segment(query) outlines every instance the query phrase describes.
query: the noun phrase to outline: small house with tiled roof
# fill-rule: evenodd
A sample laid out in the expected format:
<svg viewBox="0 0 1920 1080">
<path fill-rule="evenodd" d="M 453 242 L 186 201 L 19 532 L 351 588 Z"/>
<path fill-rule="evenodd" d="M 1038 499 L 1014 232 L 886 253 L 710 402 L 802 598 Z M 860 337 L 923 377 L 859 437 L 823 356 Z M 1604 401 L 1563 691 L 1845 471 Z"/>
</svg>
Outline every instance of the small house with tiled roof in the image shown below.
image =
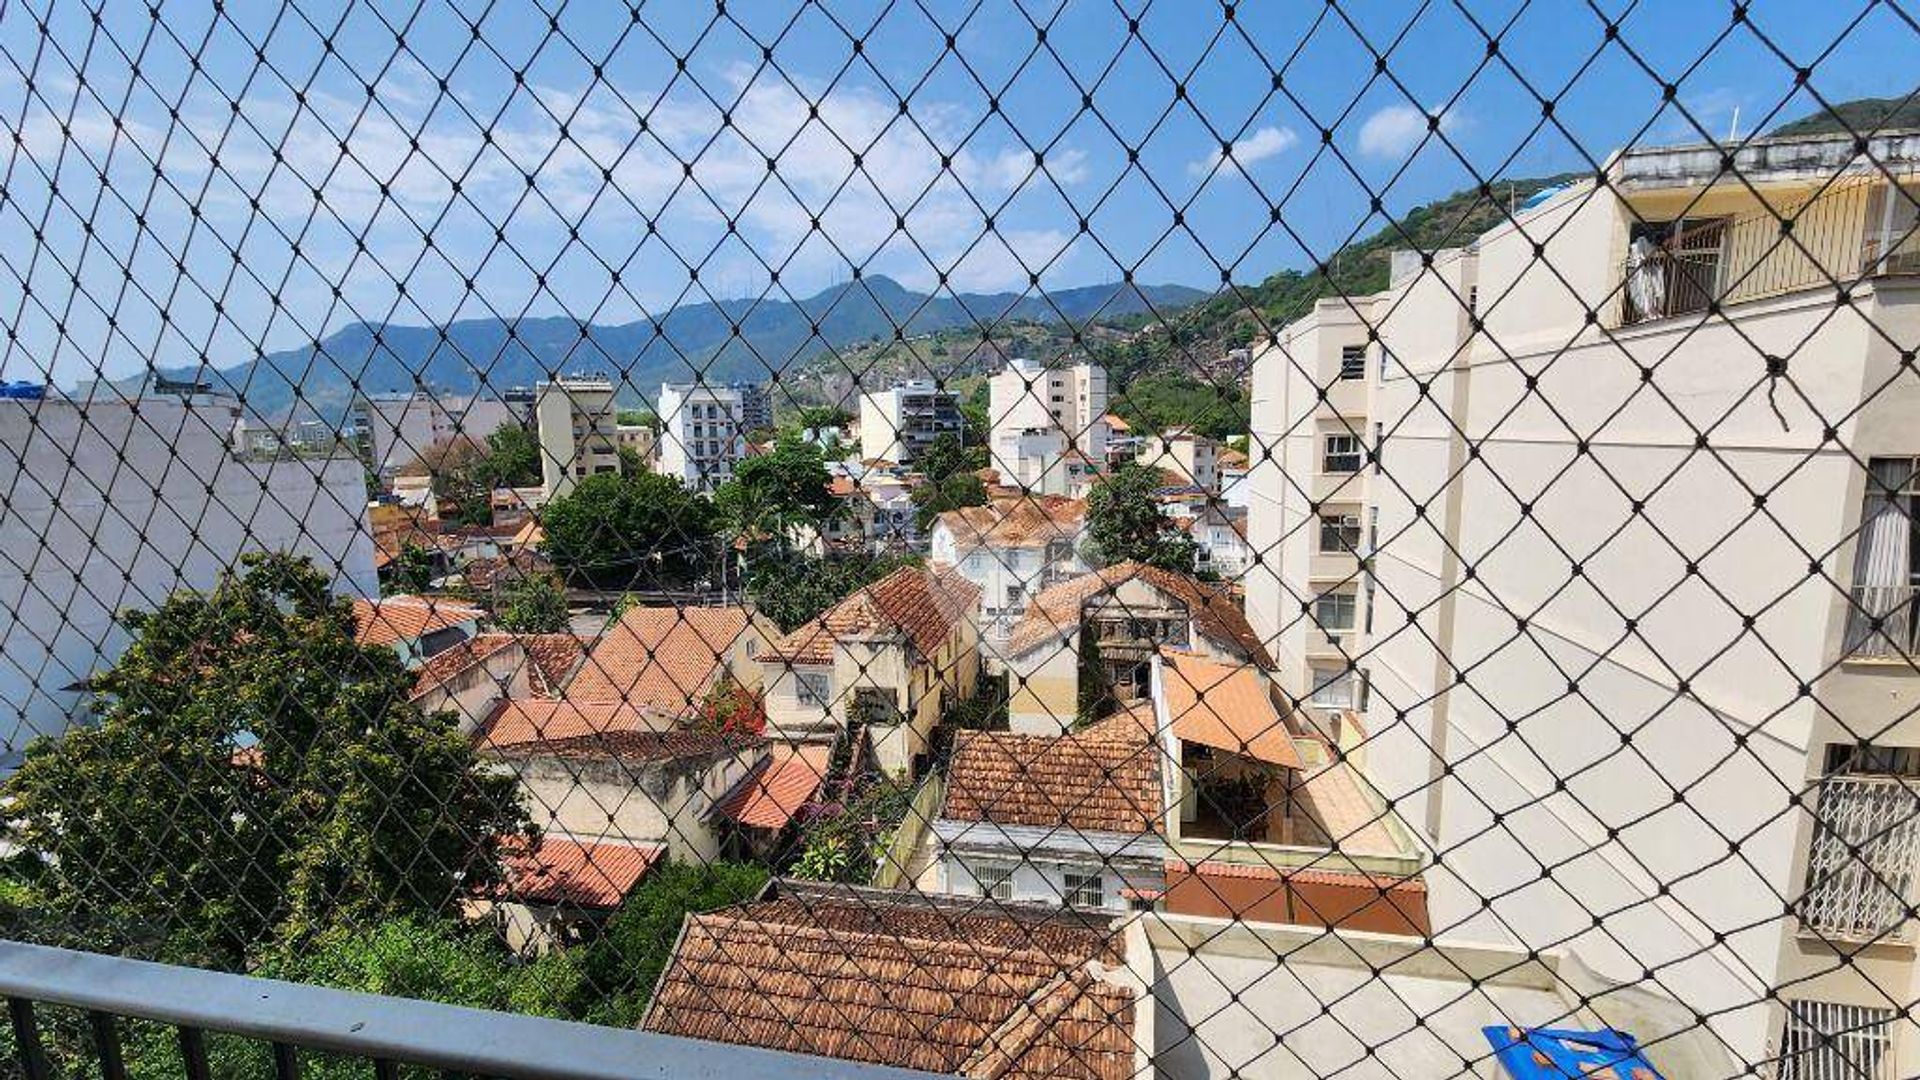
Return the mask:
<svg viewBox="0 0 1920 1080">
<path fill-rule="evenodd" d="M 591 939 L 667 853 L 663 844 L 581 839 L 558 831 L 546 831 L 534 842 L 515 836 L 502 843 L 503 880 L 484 897 L 467 903 L 469 918 L 492 917 L 508 946 L 526 957 Z"/>
<path fill-rule="evenodd" d="M 1421 856 L 1411 833 L 1356 769 L 1288 707 L 1262 670 L 1163 647 L 1151 664 L 1152 694 L 1142 704 L 1076 730 L 1052 735 L 965 731 L 956 740 L 939 809 L 921 842 L 919 887 L 946 894 L 1116 911 L 1135 907 L 1190 914 L 1412 934 L 1428 930 Z"/>
<path fill-rule="evenodd" d="M 1136 1016 L 1151 1009 L 1152 958 L 1106 918 L 1033 905 L 986 906 L 914 893 L 776 880 L 755 900 L 687 917 L 640 1026 L 649 1031 L 987 1080 L 1124 1080 L 1141 1075 L 1153 1047 L 1148 1030 L 1136 1037 Z"/>
<path fill-rule="evenodd" d="M 478 606 L 446 598 L 403 594 L 379 599 L 356 598 L 353 602 L 357 642 L 363 646 L 393 648 L 410 667 L 417 666 L 428 658 L 474 636 L 485 613 Z"/>
<path fill-rule="evenodd" d="M 1072 726 L 1081 707 L 1080 686 L 1083 670 L 1101 681 L 1101 698 L 1112 706 L 1146 698 L 1148 666 L 1160 645 L 1171 645 L 1225 661 L 1272 668 L 1272 661 L 1236 601 L 1225 591 L 1186 575 L 1135 562 L 1124 562 L 1043 588 L 1010 632 L 1003 650 L 1009 681 L 1009 717 L 1013 730 L 1043 734 L 1056 734 Z"/>
<path fill-rule="evenodd" d="M 579 701 L 618 702 L 636 708 L 667 727 L 694 715 L 716 686 L 728 679 L 753 692 L 760 688 L 762 672 L 755 658 L 778 634 L 778 628 L 763 617 L 741 606 L 631 606 L 591 646 L 566 690 L 568 698 Z"/>
<path fill-rule="evenodd" d="M 690 730 L 676 726 L 662 729 L 657 718 L 617 700 L 596 702 L 564 698 L 504 699 L 474 737 L 481 756 L 514 775 L 535 825 L 589 842 L 663 845 L 676 861 L 703 862 L 719 858 L 725 825 L 715 810 L 743 783 L 766 752 L 767 740 L 755 734 Z"/>
<path fill-rule="evenodd" d="M 494 712 L 497 705 L 506 698 L 554 697 L 579 665 L 584 652 L 581 640 L 569 633 L 527 634 L 486 631 L 431 656 L 418 668 L 411 700 L 425 711 L 451 710 L 458 716 L 462 732 L 471 732 Z"/>
<path fill-rule="evenodd" d="M 855 723 L 868 731 L 879 767 L 898 776 L 910 773 L 929 748 L 932 731 L 948 703 L 973 695 L 979 668 L 977 617 L 979 589 L 951 567 L 906 566 L 853 594 L 760 652 L 770 735 L 790 742 L 831 741 Z"/>
<path fill-rule="evenodd" d="M 936 565 L 953 566 L 981 589 L 981 633 L 989 667 L 998 669 L 999 646 L 1040 590 L 1057 579 L 1084 573 L 1087 569 L 1078 553 L 1086 519 L 1086 501 L 1062 496 L 1020 495 L 941 513 L 930 532 L 929 560 Z"/>
</svg>

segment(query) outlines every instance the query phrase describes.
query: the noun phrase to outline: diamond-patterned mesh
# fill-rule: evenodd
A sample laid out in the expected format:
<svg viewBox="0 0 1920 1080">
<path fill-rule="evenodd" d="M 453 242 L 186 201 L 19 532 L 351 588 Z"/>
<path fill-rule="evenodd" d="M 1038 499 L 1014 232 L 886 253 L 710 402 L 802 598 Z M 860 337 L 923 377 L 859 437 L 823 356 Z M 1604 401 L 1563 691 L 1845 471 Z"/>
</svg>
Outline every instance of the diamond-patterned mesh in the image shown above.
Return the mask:
<svg viewBox="0 0 1920 1080">
<path fill-rule="evenodd" d="M 1824 5 L 931 3 L 317 3 L 94 5 L 0 4 L 0 327 L 0 685 L 6 818 L 0 901 L 8 939 L 938 1073 L 983 1077 L 1805 1077 L 1883 1080 L 1920 1074 L 1914 932 L 1920 885 L 1920 90 L 1920 25 L 1893 0 Z M 24 1075 L 297 1075 L 301 1050 L 48 1015 L 15 998 L 11 1044 Z"/>
</svg>

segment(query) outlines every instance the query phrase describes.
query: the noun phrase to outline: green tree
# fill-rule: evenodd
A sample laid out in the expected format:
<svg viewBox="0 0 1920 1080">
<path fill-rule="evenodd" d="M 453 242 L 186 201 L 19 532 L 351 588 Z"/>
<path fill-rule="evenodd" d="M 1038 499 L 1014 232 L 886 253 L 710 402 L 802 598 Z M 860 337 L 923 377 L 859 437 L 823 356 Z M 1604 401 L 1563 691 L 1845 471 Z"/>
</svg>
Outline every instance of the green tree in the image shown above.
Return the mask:
<svg viewBox="0 0 1920 1080">
<path fill-rule="evenodd" d="M 501 629 L 516 633 L 558 633 L 568 629 L 570 615 L 567 595 L 557 581 L 545 574 L 533 574 L 515 581 L 505 590 L 496 614 L 496 621 Z"/>
<path fill-rule="evenodd" d="M 486 437 L 486 449 L 476 468 L 476 477 L 489 492 L 495 488 L 530 487 L 542 483 L 541 449 L 536 434 L 516 422 L 505 422 Z"/>
<path fill-rule="evenodd" d="M 942 434 L 936 438 L 916 460 L 914 464 L 929 482 L 936 484 L 970 471 L 968 456 L 959 438 L 951 434 Z"/>
<path fill-rule="evenodd" d="M 1139 433 L 1158 431 L 1177 426 L 1189 427 L 1199 434 L 1220 440 L 1249 430 L 1249 401 L 1243 390 L 1235 383 L 1218 384 L 1177 372 L 1164 372 L 1132 381 L 1115 393 L 1113 409 Z"/>
<path fill-rule="evenodd" d="M 973 472 L 960 472 L 938 482 L 930 481 L 915 488 L 911 496 L 916 508 L 916 523 L 922 534 L 930 529 L 940 513 L 965 507 L 987 505 L 988 497 L 985 485 Z"/>
<path fill-rule="evenodd" d="M 546 538 L 546 554 L 570 582 L 603 589 L 668 588 L 690 585 L 712 574 L 718 550 L 711 502 L 687 490 L 678 479 L 650 472 L 625 475 L 604 473 L 582 478 L 571 491 L 546 505 L 540 519 Z"/>
<path fill-rule="evenodd" d="M 742 460 L 735 468 L 733 476 L 715 491 L 713 501 L 722 532 L 731 539 L 789 545 L 800 528 L 823 529 L 841 509 L 839 500 L 829 490 L 831 480 L 820 448 L 791 435 L 782 437 L 771 452 Z"/>
<path fill-rule="evenodd" d="M 757 896 L 769 878 L 766 868 L 757 865 L 715 860 L 691 865 L 674 863 L 656 867 L 629 896 L 598 938 L 578 957 L 580 980 L 567 1012 L 577 1019 L 627 1028 L 636 1025 L 678 939 L 686 915 L 744 902 Z"/>
<path fill-rule="evenodd" d="M 429 589 L 436 576 L 436 568 L 433 554 L 425 548 L 411 542 L 406 542 L 393 562 L 392 577 L 394 587 L 401 593 L 420 593 Z"/>
<path fill-rule="evenodd" d="M 386 917 L 437 913 L 499 878 L 499 838 L 530 831 L 513 779 L 485 769 L 450 713 L 427 714 L 407 702 L 414 678 L 392 649 L 356 645 L 352 607 L 305 558 L 252 552 L 208 592 L 177 591 L 154 610 L 121 617 L 133 640 L 112 668 L 95 679 L 97 722 L 29 745 L 22 768 L 4 785 L 20 848 L 35 858 L 33 886 L 51 915 L 88 932 L 90 946 L 233 969 L 271 942 L 300 942 L 334 925 L 366 925 Z"/>
<path fill-rule="evenodd" d="M 745 584 L 747 595 L 757 609 L 787 631 L 798 628 L 853 592 L 904 566 L 919 563 L 917 558 L 901 555 L 872 556 L 868 555 L 823 557 L 793 552 L 766 551 L 750 562 Z"/>
<path fill-rule="evenodd" d="M 1161 511 L 1153 495 L 1162 482 L 1157 470 L 1140 462 L 1128 462 L 1096 482 L 1088 494 L 1086 557 L 1094 566 L 1107 566 L 1133 560 L 1182 573 L 1192 573 L 1198 548 L 1191 537 Z"/>
</svg>

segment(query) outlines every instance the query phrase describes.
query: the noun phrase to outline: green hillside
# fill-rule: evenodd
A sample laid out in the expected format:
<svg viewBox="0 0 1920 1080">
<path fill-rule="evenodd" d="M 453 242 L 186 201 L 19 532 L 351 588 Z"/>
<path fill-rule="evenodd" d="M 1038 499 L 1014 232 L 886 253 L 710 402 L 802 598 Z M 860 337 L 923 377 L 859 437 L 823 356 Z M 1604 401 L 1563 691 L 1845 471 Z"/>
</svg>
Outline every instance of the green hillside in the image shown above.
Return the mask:
<svg viewBox="0 0 1920 1080">
<path fill-rule="evenodd" d="M 1801 136 L 1852 132 L 1864 134 L 1872 132 L 1906 128 L 1920 128 L 1920 96 L 1907 95 L 1893 98 L 1864 98 L 1836 104 L 1832 107 L 1782 125 L 1770 132 L 1770 136 Z"/>
</svg>

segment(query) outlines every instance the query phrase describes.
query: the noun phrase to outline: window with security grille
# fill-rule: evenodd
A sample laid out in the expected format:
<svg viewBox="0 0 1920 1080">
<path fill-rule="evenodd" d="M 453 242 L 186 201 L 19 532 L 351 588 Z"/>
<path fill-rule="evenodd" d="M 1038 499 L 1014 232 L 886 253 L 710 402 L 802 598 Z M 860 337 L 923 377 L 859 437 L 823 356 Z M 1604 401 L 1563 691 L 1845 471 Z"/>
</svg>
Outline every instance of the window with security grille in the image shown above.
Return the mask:
<svg viewBox="0 0 1920 1080">
<path fill-rule="evenodd" d="M 1317 668 L 1311 668 L 1312 688 L 1309 700 L 1315 706 L 1332 709 L 1351 709 L 1358 703 L 1355 688 L 1356 680 L 1353 672 L 1344 668 Z"/>
<path fill-rule="evenodd" d="M 1324 553 L 1350 553 L 1358 551 L 1361 540 L 1361 526 L 1358 514 L 1323 514 L 1320 518 L 1319 550 Z"/>
<path fill-rule="evenodd" d="M 1083 873 L 1068 871 L 1063 874 L 1063 902 L 1069 907 L 1093 909 L 1106 907 L 1105 877 L 1098 873 Z"/>
<path fill-rule="evenodd" d="M 1332 474 L 1357 473 L 1363 465 L 1363 455 L 1359 436 L 1341 433 L 1324 435 L 1321 465 L 1322 471 Z"/>
<path fill-rule="evenodd" d="M 1851 941 L 1910 940 L 1920 871 L 1920 776 L 1913 753 L 1860 752 L 1857 747 L 1834 747 L 1828 752 L 1840 767 L 1818 780 L 1804 896 L 1798 908 L 1802 928 L 1822 937 Z"/>
<path fill-rule="evenodd" d="M 814 708 L 825 708 L 829 706 L 833 695 L 831 674 L 824 672 L 807 672 L 795 671 L 794 676 L 798 698 L 802 706 Z"/>
<path fill-rule="evenodd" d="M 1784 1004 L 1786 1016 L 1781 1034 L 1776 1075 L 1780 1080 L 1894 1080 L 1892 1038 L 1897 1013 L 1890 1009 L 1790 998 Z"/>
<path fill-rule="evenodd" d="M 986 863 L 970 863 L 968 868 L 981 896 L 1008 902 L 1014 898 L 1014 866 Z"/>
</svg>

